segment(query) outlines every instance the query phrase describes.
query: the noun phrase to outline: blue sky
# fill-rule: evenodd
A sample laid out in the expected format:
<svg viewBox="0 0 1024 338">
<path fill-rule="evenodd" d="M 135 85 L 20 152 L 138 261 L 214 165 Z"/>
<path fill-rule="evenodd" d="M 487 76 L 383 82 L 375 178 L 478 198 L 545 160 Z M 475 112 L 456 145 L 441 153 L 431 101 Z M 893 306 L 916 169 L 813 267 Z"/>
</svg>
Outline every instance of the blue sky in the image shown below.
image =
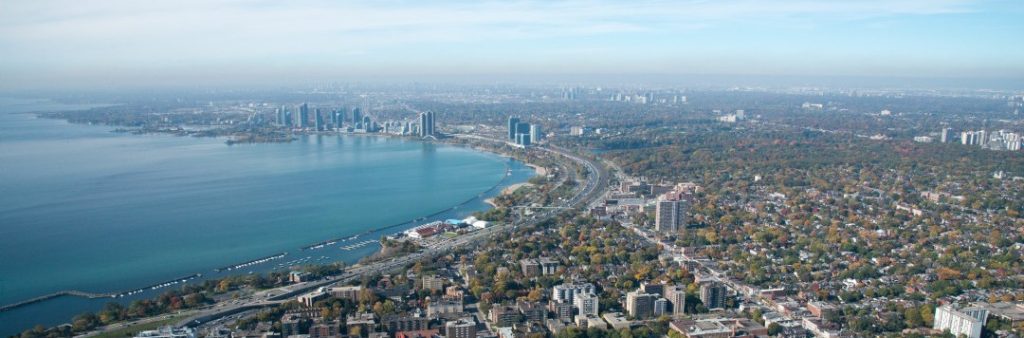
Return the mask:
<svg viewBox="0 0 1024 338">
<path fill-rule="evenodd" d="M 281 1 L 204 0 L 157 1 L 0 0 L 0 87 L 67 85 L 130 85 L 291 81 L 371 79 L 377 77 L 543 75 L 718 74 L 741 75 L 920 77 L 1024 79 L 1024 15 L 1024 1 L 920 0 L 830 0 L 534 1 L 337 1 L 315 0 Z"/>
</svg>

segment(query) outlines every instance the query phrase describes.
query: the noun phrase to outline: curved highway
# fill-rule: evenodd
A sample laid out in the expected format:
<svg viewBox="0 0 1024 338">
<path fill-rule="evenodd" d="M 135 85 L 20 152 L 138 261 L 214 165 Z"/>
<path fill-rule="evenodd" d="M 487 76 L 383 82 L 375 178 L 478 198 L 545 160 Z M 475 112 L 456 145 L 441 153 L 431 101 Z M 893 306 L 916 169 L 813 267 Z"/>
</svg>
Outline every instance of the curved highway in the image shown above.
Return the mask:
<svg viewBox="0 0 1024 338">
<path fill-rule="evenodd" d="M 495 226 L 443 241 L 414 253 L 388 260 L 373 262 L 368 264 L 350 266 L 342 275 L 323 280 L 296 284 L 258 292 L 238 299 L 220 302 L 210 307 L 198 310 L 192 315 L 177 325 L 195 327 L 228 316 L 256 308 L 280 304 L 299 295 L 318 288 L 347 283 L 357 279 L 366 274 L 378 274 L 402 268 L 419 260 L 435 256 L 463 246 L 481 241 L 503 231 L 510 231 L 518 227 L 531 227 L 556 216 L 565 210 L 547 209 L 528 219 L 501 226 Z M 582 156 L 574 154 L 568 150 L 558 147 L 543 147 L 537 146 L 530 149 L 551 153 L 570 160 L 579 164 L 586 169 L 586 180 L 576 191 L 575 196 L 555 206 L 570 209 L 581 208 L 585 210 L 607 191 L 609 177 L 605 168 Z M 476 135 L 452 135 L 458 138 L 468 138 L 500 143 L 508 142 Z"/>
</svg>

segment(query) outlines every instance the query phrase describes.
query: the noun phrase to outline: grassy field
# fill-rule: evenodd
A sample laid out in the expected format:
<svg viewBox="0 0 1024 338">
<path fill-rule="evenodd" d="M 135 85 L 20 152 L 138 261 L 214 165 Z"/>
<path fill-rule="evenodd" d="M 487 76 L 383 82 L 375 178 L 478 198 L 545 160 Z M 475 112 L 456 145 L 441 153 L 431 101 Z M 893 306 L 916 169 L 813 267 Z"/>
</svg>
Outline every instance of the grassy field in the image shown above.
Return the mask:
<svg viewBox="0 0 1024 338">
<path fill-rule="evenodd" d="M 163 326 L 171 324 L 181 319 L 180 316 L 173 316 L 166 319 L 147 323 L 134 325 L 127 327 L 98 334 L 90 337 L 91 338 L 118 338 L 131 337 L 139 332 L 147 330 L 153 330 Z"/>
</svg>

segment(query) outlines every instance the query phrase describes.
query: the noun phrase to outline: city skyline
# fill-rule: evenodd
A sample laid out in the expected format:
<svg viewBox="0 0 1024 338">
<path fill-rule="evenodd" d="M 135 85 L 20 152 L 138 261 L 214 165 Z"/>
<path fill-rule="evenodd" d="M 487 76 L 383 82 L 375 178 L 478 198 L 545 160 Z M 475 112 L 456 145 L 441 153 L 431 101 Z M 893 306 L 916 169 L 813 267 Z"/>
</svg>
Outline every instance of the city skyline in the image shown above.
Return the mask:
<svg viewBox="0 0 1024 338">
<path fill-rule="evenodd" d="M 403 2 L 334 2 L 306 1 L 285 4 L 225 1 L 145 2 L 108 1 L 88 4 L 57 0 L 4 4 L 0 16 L 0 44 L 6 52 L 0 67 L 0 89 L 144 86 L 269 85 L 307 81 L 400 79 L 405 80 L 466 77 L 487 81 L 539 77 L 660 75 L 703 75 L 807 77 L 958 78 L 1015 82 L 1024 77 L 1024 47 L 1012 42 L 1024 26 L 1017 19 L 1024 7 L 1012 1 L 922 0 L 844 2 L 791 0 L 768 3 L 748 1 L 616 2 Z"/>
</svg>

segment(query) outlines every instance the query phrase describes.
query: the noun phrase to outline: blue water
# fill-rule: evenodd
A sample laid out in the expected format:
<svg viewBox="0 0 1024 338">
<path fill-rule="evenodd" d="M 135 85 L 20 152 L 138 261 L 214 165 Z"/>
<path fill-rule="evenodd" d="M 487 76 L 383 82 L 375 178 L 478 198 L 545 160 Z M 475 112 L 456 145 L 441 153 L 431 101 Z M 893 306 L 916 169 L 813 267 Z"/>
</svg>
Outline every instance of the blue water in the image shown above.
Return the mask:
<svg viewBox="0 0 1024 338">
<path fill-rule="evenodd" d="M 349 251 L 339 249 L 345 242 L 312 251 L 301 248 L 324 240 L 362 235 L 356 242 L 373 239 L 416 224 L 408 222 L 432 214 L 427 220 L 465 216 L 488 207 L 481 200 L 497 193 L 502 187 L 528 179 L 534 174 L 527 166 L 503 157 L 459 147 L 394 138 L 363 136 L 304 136 L 293 143 L 226 145 L 223 139 L 111 133 L 112 127 L 71 124 L 58 120 L 38 118 L 24 112 L 81 108 L 42 101 L 0 99 L 0 305 L 66 289 L 102 292 L 127 290 L 197 273 L 209 279 L 223 275 L 212 270 L 287 251 L 288 257 L 232 273 L 288 268 L 277 265 L 284 262 L 302 263 L 351 262 L 377 250 L 376 244 Z M 52 325 L 67 322 L 72 315 L 102 307 L 109 299 L 60 298 L 0 313 L 0 336 L 15 334 L 38 323 Z M 118 301 L 152 297 L 163 289 Z M 379 230 L 399 223 L 401 227 Z"/>
</svg>

